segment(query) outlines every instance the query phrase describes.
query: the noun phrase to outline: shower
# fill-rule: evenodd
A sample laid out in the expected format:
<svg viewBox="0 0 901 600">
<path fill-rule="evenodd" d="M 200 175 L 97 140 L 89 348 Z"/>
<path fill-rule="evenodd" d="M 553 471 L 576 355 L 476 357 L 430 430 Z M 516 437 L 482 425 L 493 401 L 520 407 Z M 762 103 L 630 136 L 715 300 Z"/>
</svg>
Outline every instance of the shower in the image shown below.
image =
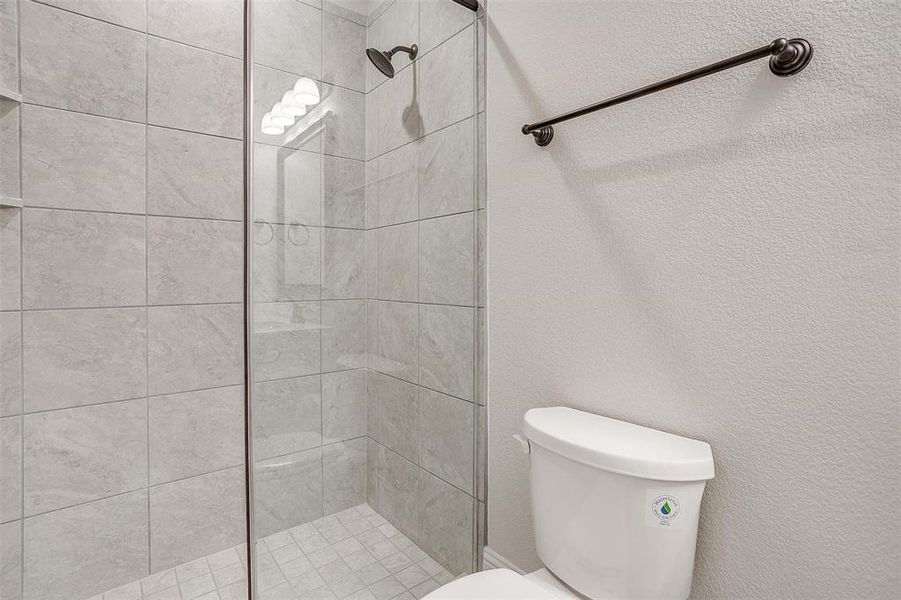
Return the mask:
<svg viewBox="0 0 901 600">
<path fill-rule="evenodd" d="M 383 51 L 372 48 L 368 48 L 366 51 L 367 56 L 374 66 L 388 78 L 393 78 L 396 73 L 391 61 L 394 54 L 398 52 L 404 52 L 408 54 L 411 61 L 416 58 L 418 51 L 418 46 L 413 43 L 410 47 L 402 46 L 397 46 L 388 51 Z"/>
</svg>

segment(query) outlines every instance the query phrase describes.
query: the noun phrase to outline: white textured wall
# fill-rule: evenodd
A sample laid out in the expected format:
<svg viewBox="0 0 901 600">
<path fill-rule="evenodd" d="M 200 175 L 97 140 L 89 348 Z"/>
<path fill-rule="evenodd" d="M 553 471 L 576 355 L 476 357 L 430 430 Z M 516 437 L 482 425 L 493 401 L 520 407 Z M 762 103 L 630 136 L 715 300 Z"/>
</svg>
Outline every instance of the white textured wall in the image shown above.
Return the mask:
<svg viewBox="0 0 901 600">
<path fill-rule="evenodd" d="M 899 2 L 868 2 L 490 0 L 488 53 L 490 418 L 489 546 L 525 568 L 538 567 L 531 536 L 526 460 L 511 437 L 529 407 L 563 404 L 709 441 L 716 455 L 717 478 L 709 484 L 703 509 L 694 598 L 887 598 L 898 592 L 899 540 L 899 261 Z M 557 140 L 542 150 L 518 132 L 523 124 L 761 45 L 782 35 L 807 37 L 816 48 L 813 63 L 797 78 L 776 79 L 761 61 L 557 127 Z"/>
</svg>

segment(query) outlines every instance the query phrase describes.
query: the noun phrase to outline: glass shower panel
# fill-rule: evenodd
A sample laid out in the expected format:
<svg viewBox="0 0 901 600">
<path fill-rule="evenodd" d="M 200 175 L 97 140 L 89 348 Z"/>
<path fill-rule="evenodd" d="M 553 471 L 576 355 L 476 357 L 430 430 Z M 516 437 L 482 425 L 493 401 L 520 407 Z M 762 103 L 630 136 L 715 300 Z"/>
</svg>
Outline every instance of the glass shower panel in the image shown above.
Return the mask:
<svg viewBox="0 0 901 600">
<path fill-rule="evenodd" d="M 253 240 L 253 361 L 252 419 L 254 576 L 257 591 L 347 595 L 371 588 L 380 598 L 389 591 L 419 595 L 479 566 L 484 525 L 483 435 L 485 411 L 481 342 L 484 317 L 483 252 L 484 216 L 481 81 L 483 18 L 449 0 L 302 3 L 295 0 L 253 0 Z M 366 49 L 386 50 L 416 44 L 418 52 L 412 61 L 403 51 L 391 57 L 392 79 L 369 63 Z"/>
<path fill-rule="evenodd" d="M 241 586 L 245 520 L 243 357 L 243 186 L 242 175 L 243 1 L 49 0 L 0 0 L 0 405 L 0 598 L 7 600 L 82 600 L 89 598 L 191 597 L 233 584 Z"/>
</svg>

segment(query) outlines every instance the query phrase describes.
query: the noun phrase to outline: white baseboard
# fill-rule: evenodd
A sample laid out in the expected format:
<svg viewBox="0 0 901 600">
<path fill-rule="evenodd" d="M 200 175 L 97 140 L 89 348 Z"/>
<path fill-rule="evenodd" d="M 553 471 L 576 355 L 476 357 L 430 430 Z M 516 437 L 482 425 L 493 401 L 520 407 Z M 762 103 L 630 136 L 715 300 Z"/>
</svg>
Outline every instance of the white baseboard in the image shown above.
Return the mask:
<svg viewBox="0 0 901 600">
<path fill-rule="evenodd" d="M 502 556 L 486 545 L 483 551 L 483 569 L 504 568 L 512 570 L 524 576 L 526 572 L 518 567 L 513 563 Z"/>
</svg>

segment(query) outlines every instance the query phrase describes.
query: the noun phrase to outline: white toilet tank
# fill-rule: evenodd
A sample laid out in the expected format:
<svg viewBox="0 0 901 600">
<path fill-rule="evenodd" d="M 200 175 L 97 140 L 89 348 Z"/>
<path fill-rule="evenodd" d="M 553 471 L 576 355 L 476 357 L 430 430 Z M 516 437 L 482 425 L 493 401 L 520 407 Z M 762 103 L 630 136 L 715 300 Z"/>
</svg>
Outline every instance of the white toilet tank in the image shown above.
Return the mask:
<svg viewBox="0 0 901 600">
<path fill-rule="evenodd" d="M 713 457 L 709 444 L 566 407 L 529 409 L 524 418 L 524 433 L 529 441 L 531 499 L 537 551 L 542 562 L 566 584 L 592 599 L 651 600 L 688 598 L 691 588 L 700 504 L 706 480 L 714 477 Z"/>
</svg>

